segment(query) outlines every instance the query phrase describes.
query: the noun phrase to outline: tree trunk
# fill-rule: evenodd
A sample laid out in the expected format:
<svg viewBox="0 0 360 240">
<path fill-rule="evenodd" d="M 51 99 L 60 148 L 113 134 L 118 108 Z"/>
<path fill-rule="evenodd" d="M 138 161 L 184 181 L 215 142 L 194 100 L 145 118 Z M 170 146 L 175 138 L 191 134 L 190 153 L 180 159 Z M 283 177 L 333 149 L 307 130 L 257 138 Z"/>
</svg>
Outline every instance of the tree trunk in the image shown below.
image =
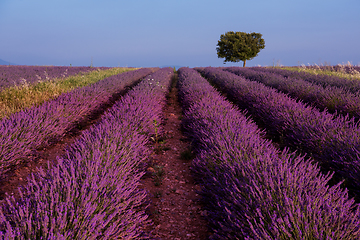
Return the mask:
<svg viewBox="0 0 360 240">
<path fill-rule="evenodd" d="M 245 67 L 246 61 L 247 60 L 244 60 L 243 67 Z"/>
</svg>

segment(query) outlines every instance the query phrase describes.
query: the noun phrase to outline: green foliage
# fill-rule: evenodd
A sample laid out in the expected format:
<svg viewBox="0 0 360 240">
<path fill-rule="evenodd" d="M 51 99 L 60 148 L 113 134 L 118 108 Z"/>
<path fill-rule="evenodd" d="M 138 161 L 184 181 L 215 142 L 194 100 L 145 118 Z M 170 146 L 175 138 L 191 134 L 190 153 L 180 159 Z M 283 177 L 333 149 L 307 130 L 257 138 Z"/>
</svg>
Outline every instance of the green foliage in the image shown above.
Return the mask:
<svg viewBox="0 0 360 240">
<path fill-rule="evenodd" d="M 165 169 L 164 171 L 163 166 L 159 165 L 155 165 L 154 168 L 155 172 L 153 173 L 154 183 L 155 186 L 160 186 L 162 182 L 162 179 L 165 174 Z"/>
<path fill-rule="evenodd" d="M 218 58 L 225 58 L 224 62 L 235 62 L 244 61 L 244 66 L 245 68 L 246 60 L 251 60 L 251 59 L 257 56 L 261 49 L 265 48 L 265 42 L 263 38 L 262 39 L 262 34 L 253 32 L 254 33 L 236 32 L 231 31 L 221 35 L 216 48 L 217 52 Z"/>
</svg>

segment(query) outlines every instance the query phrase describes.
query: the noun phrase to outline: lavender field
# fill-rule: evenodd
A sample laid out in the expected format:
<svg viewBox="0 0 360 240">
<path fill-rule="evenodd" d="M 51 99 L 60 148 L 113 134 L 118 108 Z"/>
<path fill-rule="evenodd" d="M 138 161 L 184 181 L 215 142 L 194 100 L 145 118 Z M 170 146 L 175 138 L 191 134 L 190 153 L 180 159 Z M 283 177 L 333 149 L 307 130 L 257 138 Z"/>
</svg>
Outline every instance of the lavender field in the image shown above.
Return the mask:
<svg viewBox="0 0 360 240">
<path fill-rule="evenodd" d="M 152 222 L 147 211 L 149 192 L 139 183 L 146 174 L 154 140 L 164 135 L 161 124 L 165 121 L 163 111 L 170 89 L 176 87 L 183 115 L 181 128 L 191 143 L 193 154 L 191 170 L 197 184 L 211 239 L 360 239 L 360 92 L 360 80 L 278 68 L 207 67 L 191 68 L 183 67 L 176 71 L 171 68 L 140 68 L 118 73 L 97 80 L 11 114 L 0 120 L 0 187 L 23 164 L 38 161 L 39 151 L 56 145 L 76 129 L 81 132 L 78 138 L 66 147 L 63 153 L 47 163 L 47 167 L 35 170 L 28 176 L 26 184 L 20 185 L 18 196 L 7 193 L 0 203 L 0 239 L 151 239 Z M 22 78 L 28 79 L 29 84 L 56 77 L 66 78 L 70 75 L 95 69 L 80 68 L 69 71 L 63 68 L 0 66 L 0 92 L 20 84 Z M 352 75 L 353 70 L 333 68 L 332 71 L 341 71 Z M 96 71 L 109 71 L 108 67 Z M 80 127 L 86 123 L 85 130 Z"/>
<path fill-rule="evenodd" d="M 0 65 L 0 91 L 6 87 L 23 85 L 26 84 L 32 84 L 39 81 L 47 81 L 54 78 L 59 78 L 59 77 L 63 78 L 77 74 L 83 71 L 83 73 L 100 69 L 108 69 L 105 67 L 98 68 L 88 67 L 71 67 L 49 66 L 12 66 Z"/>
</svg>

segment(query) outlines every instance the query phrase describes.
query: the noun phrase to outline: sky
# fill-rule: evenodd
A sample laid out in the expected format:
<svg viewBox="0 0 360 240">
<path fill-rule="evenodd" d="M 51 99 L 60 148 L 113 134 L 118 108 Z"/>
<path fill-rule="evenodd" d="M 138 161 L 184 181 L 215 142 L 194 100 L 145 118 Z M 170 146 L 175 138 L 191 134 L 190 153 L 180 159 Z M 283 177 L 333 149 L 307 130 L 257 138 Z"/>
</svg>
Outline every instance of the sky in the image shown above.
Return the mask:
<svg viewBox="0 0 360 240">
<path fill-rule="evenodd" d="M 193 67 L 204 66 L 242 66 L 243 62 L 224 64 L 224 59 L 217 56 L 216 46 L 221 35 L 229 31 L 240 32 L 254 32 L 261 33 L 266 45 L 256 57 L 246 62 L 246 66 L 270 66 L 277 65 L 292 66 L 322 64 L 332 65 L 350 63 L 360 66 L 360 0 L 250 0 L 131 0 L 14 0 L 0 0 L 0 59 L 11 63 L 24 65 L 87 66 L 128 67 L 144 67 L 181 66 Z"/>
</svg>

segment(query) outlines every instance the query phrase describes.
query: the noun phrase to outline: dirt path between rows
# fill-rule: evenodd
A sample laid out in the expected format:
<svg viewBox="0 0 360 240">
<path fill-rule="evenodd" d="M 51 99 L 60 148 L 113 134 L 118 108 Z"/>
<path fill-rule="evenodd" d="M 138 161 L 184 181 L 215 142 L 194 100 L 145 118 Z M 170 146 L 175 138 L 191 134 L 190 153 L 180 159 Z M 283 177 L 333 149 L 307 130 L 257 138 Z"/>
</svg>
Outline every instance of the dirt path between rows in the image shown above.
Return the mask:
<svg viewBox="0 0 360 240">
<path fill-rule="evenodd" d="M 208 238 L 210 234 L 204 217 L 207 213 L 201 209 L 200 196 L 196 193 L 201 189 L 195 184 L 190 172 L 191 158 L 190 143 L 182 134 L 180 127 L 182 111 L 177 98 L 177 89 L 172 86 L 164 112 L 165 122 L 163 128 L 165 132 L 161 139 L 155 141 L 153 154 L 150 157 L 150 166 L 147 170 L 147 173 L 142 181 L 143 188 L 147 190 L 151 201 L 148 213 L 154 224 L 147 231 L 152 231 L 151 239 L 171 239 L 175 240 L 194 239 L 199 240 Z"/>
</svg>

